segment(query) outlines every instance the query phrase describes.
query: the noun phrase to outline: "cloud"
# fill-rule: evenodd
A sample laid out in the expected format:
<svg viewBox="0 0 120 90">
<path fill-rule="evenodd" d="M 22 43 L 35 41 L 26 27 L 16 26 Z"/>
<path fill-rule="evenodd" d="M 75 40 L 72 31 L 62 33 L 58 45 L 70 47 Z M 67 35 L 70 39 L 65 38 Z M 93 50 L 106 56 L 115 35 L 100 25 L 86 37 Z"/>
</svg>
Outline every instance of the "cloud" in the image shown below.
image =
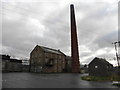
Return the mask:
<svg viewBox="0 0 120 90">
<path fill-rule="evenodd" d="M 8 54 L 18 57 L 26 58 L 27 56 L 29 59 L 29 54 L 35 46 L 35 45 L 40 44 L 38 45 L 46 46 L 51 48 L 60 49 L 67 55 L 71 55 L 70 40 L 70 7 L 70 3 L 74 3 L 75 5 L 76 22 L 77 26 L 77 30 L 79 46 L 80 59 L 82 63 L 86 63 L 90 62 L 93 58 L 97 56 L 99 57 L 112 58 L 114 57 L 114 53 L 110 53 L 110 51 L 114 49 L 113 48 L 112 42 L 117 41 L 117 24 L 118 26 L 117 19 L 118 21 L 117 14 L 117 8 L 116 6 L 117 4 L 115 0 L 111 0 L 110 2 L 103 0 L 100 2 L 96 2 L 92 0 L 94 2 L 90 2 L 87 0 L 88 1 L 84 4 L 83 0 L 77 1 L 79 0 L 72 1 L 74 0 L 62 2 L 64 1 L 63 0 L 57 1 L 53 0 L 52 2 L 46 0 L 44 1 L 39 1 L 35 0 L 34 2 L 26 0 L 17 2 L 18 1 L 11 1 L 3 0 L 2 5 L 2 36 L 2 52 Z"/>
</svg>

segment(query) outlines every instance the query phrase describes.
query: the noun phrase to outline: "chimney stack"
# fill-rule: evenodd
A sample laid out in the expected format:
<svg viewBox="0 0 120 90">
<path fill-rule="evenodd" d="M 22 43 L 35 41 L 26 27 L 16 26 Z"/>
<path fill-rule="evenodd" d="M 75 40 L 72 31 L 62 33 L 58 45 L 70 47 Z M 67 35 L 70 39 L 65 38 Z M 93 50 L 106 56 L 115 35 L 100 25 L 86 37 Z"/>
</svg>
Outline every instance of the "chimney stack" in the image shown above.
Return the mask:
<svg viewBox="0 0 120 90">
<path fill-rule="evenodd" d="M 72 72 L 75 73 L 79 73 L 80 71 L 80 67 L 79 58 L 78 45 L 77 36 L 76 23 L 75 16 L 74 5 L 72 4 L 70 5 L 70 9 L 71 23 L 71 51 L 72 65 Z"/>
</svg>

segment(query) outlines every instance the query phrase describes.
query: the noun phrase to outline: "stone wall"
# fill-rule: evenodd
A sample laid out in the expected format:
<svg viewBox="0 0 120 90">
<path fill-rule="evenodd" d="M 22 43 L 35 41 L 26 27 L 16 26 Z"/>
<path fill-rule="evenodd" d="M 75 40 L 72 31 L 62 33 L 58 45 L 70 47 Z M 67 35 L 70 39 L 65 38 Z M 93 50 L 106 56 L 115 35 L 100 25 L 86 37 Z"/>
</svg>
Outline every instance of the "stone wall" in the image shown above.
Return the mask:
<svg viewBox="0 0 120 90">
<path fill-rule="evenodd" d="M 22 71 L 22 63 L 11 62 L 8 60 L 2 60 L 2 71 L 5 72 L 18 72 Z"/>
</svg>

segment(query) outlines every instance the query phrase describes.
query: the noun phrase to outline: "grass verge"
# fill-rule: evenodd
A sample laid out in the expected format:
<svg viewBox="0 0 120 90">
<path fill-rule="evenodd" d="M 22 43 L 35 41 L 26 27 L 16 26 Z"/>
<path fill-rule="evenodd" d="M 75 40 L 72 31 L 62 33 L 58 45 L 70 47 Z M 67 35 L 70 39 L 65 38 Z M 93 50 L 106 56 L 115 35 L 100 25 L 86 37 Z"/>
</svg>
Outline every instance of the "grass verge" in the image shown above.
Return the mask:
<svg viewBox="0 0 120 90">
<path fill-rule="evenodd" d="M 116 79 L 116 77 L 103 77 L 91 76 L 85 76 L 81 77 L 82 80 L 93 81 L 120 81 L 120 77 Z"/>
</svg>

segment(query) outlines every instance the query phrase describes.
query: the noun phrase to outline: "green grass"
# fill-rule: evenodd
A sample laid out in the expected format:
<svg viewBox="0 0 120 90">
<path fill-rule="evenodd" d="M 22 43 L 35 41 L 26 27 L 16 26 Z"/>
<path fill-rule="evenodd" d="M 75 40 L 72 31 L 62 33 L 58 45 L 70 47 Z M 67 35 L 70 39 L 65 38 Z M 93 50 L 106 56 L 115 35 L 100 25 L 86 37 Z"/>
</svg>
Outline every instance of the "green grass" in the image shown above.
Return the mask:
<svg viewBox="0 0 120 90">
<path fill-rule="evenodd" d="M 112 86 L 113 85 L 120 87 L 120 82 L 119 81 L 113 82 Z"/>
<path fill-rule="evenodd" d="M 118 86 L 120 87 L 120 83 L 114 83 L 116 84 L 112 84 Z"/>
<path fill-rule="evenodd" d="M 81 77 L 82 80 L 93 81 L 120 81 L 120 76 L 119 78 L 114 76 L 113 78 L 113 76 L 109 77 L 103 77 L 91 76 L 85 76 Z"/>
</svg>

